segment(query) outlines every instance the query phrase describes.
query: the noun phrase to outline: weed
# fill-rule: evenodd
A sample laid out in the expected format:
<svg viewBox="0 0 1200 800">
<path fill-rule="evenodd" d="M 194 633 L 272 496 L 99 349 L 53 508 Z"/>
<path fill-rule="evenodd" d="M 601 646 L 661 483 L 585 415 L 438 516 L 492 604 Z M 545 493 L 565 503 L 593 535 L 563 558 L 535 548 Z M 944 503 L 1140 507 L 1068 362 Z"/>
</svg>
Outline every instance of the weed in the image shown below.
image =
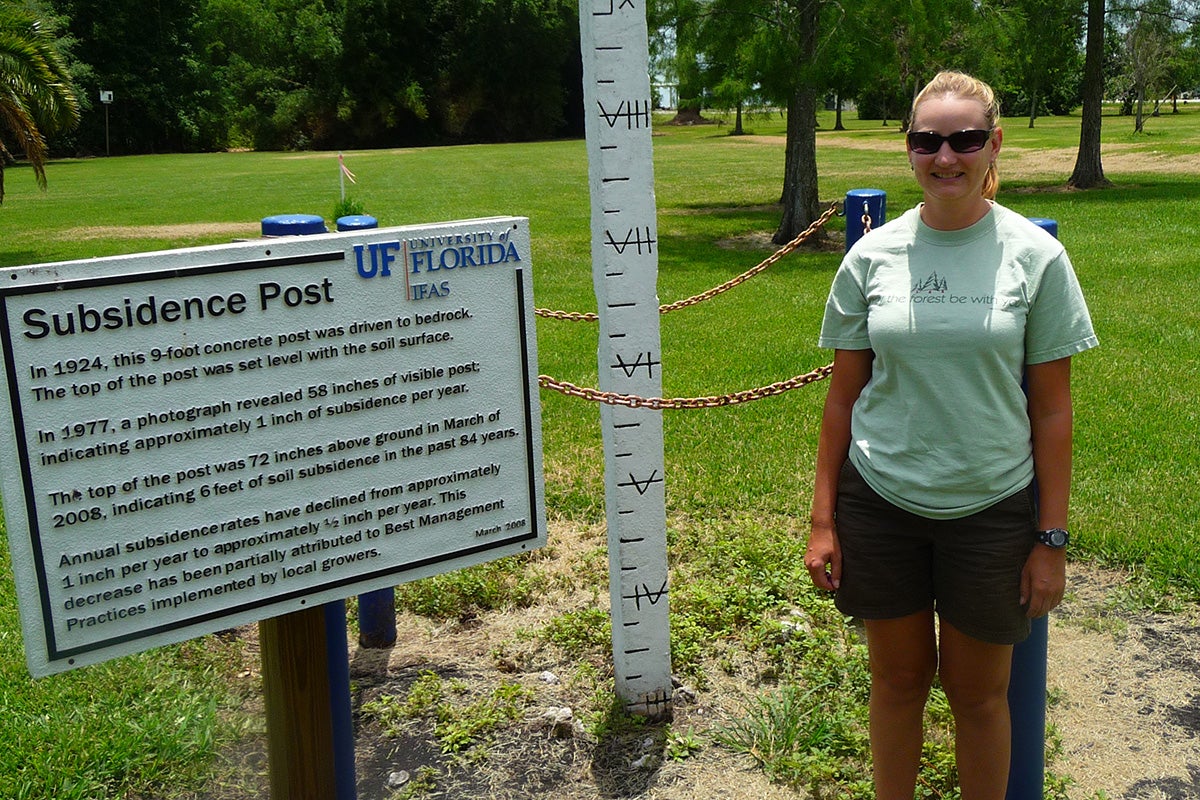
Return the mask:
<svg viewBox="0 0 1200 800">
<path fill-rule="evenodd" d="M 540 632 L 540 637 L 562 649 L 566 656 L 577 659 L 590 652 L 602 651 L 611 645 L 611 620 L 606 609 L 593 607 L 565 613 L 550 621 Z"/>
<path fill-rule="evenodd" d="M 1061 735 L 1055 725 L 1048 723 L 1046 727 L 1045 740 L 1045 773 L 1043 791 L 1043 800 L 1068 800 L 1070 787 L 1076 782 L 1069 776 L 1059 774 L 1051 767 L 1063 756 L 1064 750 Z"/>
<path fill-rule="evenodd" d="M 797 789 L 804 789 L 817 798 L 851 798 L 865 800 L 871 796 L 869 783 L 864 785 L 860 778 L 865 772 L 865 731 L 859 719 L 846 715 L 844 707 L 828 702 L 836 693 L 833 684 L 821 684 L 805 688 L 788 684 L 775 693 L 761 695 L 753 700 L 742 717 L 716 731 L 714 740 L 734 750 L 751 755 L 773 779 Z"/>
<path fill-rule="evenodd" d="M 336 220 L 344 216 L 355 216 L 364 214 L 365 208 L 364 203 L 360 200 L 350 197 L 346 197 L 339 200 L 334 206 L 333 219 Z"/>
<path fill-rule="evenodd" d="M 434 791 L 437 787 L 438 772 L 435 768 L 424 766 L 418 769 L 408 782 L 392 795 L 391 800 L 414 800 L 427 795 Z"/>
<path fill-rule="evenodd" d="M 403 696 L 385 695 L 376 700 L 363 704 L 362 712 L 379 720 L 387 737 L 398 737 L 408 721 L 423 719 L 432 720 L 434 734 L 444 754 L 466 754 L 467 760 L 476 762 L 486 758 L 486 737 L 491 733 L 521 718 L 533 698 L 533 691 L 514 683 L 504 683 L 488 694 L 472 702 L 458 703 L 449 694 L 461 697 L 469 695 L 469 686 L 460 680 L 445 681 L 434 672 L 423 672 Z"/>
<path fill-rule="evenodd" d="M 682 762 L 695 755 L 703 749 L 703 743 L 692 729 L 682 733 L 672 730 L 668 733 L 665 753 L 666 757 L 677 762 Z"/>
<path fill-rule="evenodd" d="M 434 731 L 444 753 L 458 753 L 477 743 L 479 739 L 509 723 L 519 720 L 533 699 L 533 692 L 515 683 L 504 683 L 490 694 L 463 707 L 456 707 L 445 703 L 439 706 Z"/>
<path fill-rule="evenodd" d="M 529 565 L 532 557 L 528 554 L 520 554 L 495 561 L 401 585 L 396 590 L 396 606 L 436 619 L 468 619 L 485 611 L 527 607 L 543 594 L 548 582 L 543 572 Z"/>
</svg>

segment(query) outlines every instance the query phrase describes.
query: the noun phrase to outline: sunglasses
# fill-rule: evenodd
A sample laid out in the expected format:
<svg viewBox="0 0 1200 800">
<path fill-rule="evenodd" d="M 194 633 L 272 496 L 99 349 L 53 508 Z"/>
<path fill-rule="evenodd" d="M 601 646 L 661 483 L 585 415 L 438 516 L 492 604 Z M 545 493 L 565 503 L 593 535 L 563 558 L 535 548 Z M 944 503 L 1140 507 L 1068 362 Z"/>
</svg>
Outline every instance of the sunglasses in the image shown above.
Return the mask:
<svg viewBox="0 0 1200 800">
<path fill-rule="evenodd" d="M 933 132 L 908 132 L 907 137 L 908 145 L 913 152 L 925 155 L 935 154 L 940 151 L 943 142 L 949 142 L 951 148 L 954 152 L 962 154 L 975 152 L 982 149 L 992 135 L 993 130 L 969 129 L 956 132 L 946 136 Z"/>
</svg>

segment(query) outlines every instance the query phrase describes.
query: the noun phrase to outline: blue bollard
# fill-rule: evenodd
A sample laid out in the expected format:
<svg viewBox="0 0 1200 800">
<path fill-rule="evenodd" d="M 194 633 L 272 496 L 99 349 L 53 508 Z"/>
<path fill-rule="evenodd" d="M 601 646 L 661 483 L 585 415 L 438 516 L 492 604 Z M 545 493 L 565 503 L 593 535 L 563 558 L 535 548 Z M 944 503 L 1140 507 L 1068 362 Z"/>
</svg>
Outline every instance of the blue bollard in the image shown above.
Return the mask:
<svg viewBox="0 0 1200 800">
<path fill-rule="evenodd" d="M 846 221 L 845 247 L 846 251 L 865 234 L 863 218 L 864 214 L 869 216 L 872 230 L 886 222 L 886 194 L 883 190 L 873 189 L 855 189 L 846 193 L 843 210 Z"/>
<path fill-rule="evenodd" d="M 375 217 L 367 215 L 348 215 L 340 217 L 336 220 L 336 228 L 338 232 L 372 229 L 378 228 L 378 222 Z"/>
<path fill-rule="evenodd" d="M 1011 721 L 1011 742 L 1010 769 L 1005 800 L 1042 800 L 1044 787 L 1044 769 L 1048 643 L 1048 616 L 1033 620 L 1029 637 L 1014 647 L 1012 659 L 1012 675 L 1008 692 L 1008 699 Z"/>
<path fill-rule="evenodd" d="M 366 648 L 377 649 L 386 649 L 392 647 L 395 643 L 397 635 L 394 604 L 395 594 L 394 588 L 385 588 L 358 595 L 359 645 Z M 338 232 L 374 229 L 378 227 L 377 218 L 367 215 L 348 215 L 337 218 L 336 225 Z"/>
<path fill-rule="evenodd" d="M 356 783 L 354 741 L 351 706 L 348 645 L 346 633 L 346 601 L 335 601 L 323 605 L 325 623 L 327 672 L 329 684 L 334 767 L 337 796 L 334 800 L 356 800 Z M 317 215 L 301 214 L 281 214 L 265 217 L 261 221 L 262 236 L 267 237 L 320 234 L 328 232 L 323 218 Z"/>
<path fill-rule="evenodd" d="M 325 603 L 323 607 L 326 630 L 326 652 L 330 693 L 332 739 L 336 800 L 356 800 L 355 745 L 351 707 L 346 605 L 344 600 Z"/>
<path fill-rule="evenodd" d="M 1033 620 L 1029 637 L 1014 647 L 1012 658 L 1012 673 L 1008 694 L 1008 702 L 1011 720 L 1011 742 L 1010 771 L 1005 800 L 1042 800 L 1044 789 L 1046 708 L 1048 646 L 1048 616 Z M 1057 238 L 1058 226 L 1056 221 L 1043 218 L 1030 218 L 1030 220 Z"/>
<path fill-rule="evenodd" d="M 1058 237 L 1058 225 L 1057 221 L 1051 219 L 1035 217 L 1030 217 L 1029 221 L 1042 228 L 1056 238 Z"/>
<path fill-rule="evenodd" d="M 323 218 L 317 215 L 303 214 L 281 214 L 266 217 L 261 220 L 261 232 L 263 237 L 319 234 L 328 232 Z"/>
<path fill-rule="evenodd" d="M 374 649 L 387 649 L 395 644 L 397 636 L 395 608 L 395 588 L 385 588 L 358 595 L 359 644 L 363 647 Z"/>
</svg>

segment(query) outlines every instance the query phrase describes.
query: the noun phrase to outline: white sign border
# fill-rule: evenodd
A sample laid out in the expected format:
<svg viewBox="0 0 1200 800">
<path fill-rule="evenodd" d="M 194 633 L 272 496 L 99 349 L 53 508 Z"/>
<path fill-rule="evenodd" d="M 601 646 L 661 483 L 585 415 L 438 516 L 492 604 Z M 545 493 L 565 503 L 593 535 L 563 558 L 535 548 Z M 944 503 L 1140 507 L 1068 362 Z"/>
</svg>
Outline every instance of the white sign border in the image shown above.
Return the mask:
<svg viewBox="0 0 1200 800">
<path fill-rule="evenodd" d="M 529 257 L 528 219 L 496 217 L 301 237 L 294 237 L 10 268 L 1 272 L 10 278 L 0 285 L 0 346 L 4 355 L 5 384 L 0 441 L 4 453 L 18 453 L 18 479 L 6 468 L 0 476 L 5 496 L 5 522 L 21 614 L 27 665 L 32 675 L 38 677 L 177 642 L 351 596 L 529 551 L 546 543 L 545 503 L 531 272 L 523 261 L 513 267 L 521 357 L 525 458 L 524 473 L 530 511 L 529 530 L 457 550 L 265 598 L 254 599 L 222 611 L 205 613 L 68 649 L 57 649 L 44 558 L 24 420 L 8 319 L 8 297 L 58 291 L 63 288 L 81 288 L 286 266 L 346 261 L 353 246 L 420 235 L 446 234 L 504 224 L 522 236 L 524 253 Z M 17 574 L 21 564 L 32 563 L 36 573 L 31 579 Z M 23 274 L 33 282 L 18 283 Z M 82 268 L 87 275 L 74 276 Z"/>
</svg>

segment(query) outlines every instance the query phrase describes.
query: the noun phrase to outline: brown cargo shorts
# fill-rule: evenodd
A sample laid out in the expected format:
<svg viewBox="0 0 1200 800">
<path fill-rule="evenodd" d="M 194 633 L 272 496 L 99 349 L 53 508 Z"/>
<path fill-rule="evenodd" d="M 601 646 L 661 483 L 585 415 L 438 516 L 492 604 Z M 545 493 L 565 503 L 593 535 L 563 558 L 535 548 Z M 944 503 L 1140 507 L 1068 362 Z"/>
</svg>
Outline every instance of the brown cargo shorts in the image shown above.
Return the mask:
<svg viewBox="0 0 1200 800">
<path fill-rule="evenodd" d="M 933 607 L 942 619 L 967 635 L 993 644 L 1015 644 L 1028 636 L 1031 625 L 1019 596 L 1022 570 L 1036 540 L 1036 504 L 1032 484 L 977 513 L 958 519 L 935 521 L 898 508 L 872 490 L 848 459 L 841 470 L 836 511 L 837 532 L 843 560 L 840 586 L 836 594 L 836 606 L 845 614 L 866 619 L 894 619 Z"/>
</svg>

